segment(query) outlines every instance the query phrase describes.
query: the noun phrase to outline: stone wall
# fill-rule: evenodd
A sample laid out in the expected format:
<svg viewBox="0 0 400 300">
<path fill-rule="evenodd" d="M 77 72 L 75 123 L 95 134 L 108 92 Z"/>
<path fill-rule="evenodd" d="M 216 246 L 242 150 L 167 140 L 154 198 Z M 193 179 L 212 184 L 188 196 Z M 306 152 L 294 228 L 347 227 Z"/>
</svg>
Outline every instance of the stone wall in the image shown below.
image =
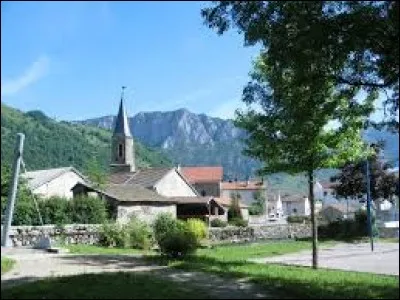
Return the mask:
<svg viewBox="0 0 400 300">
<path fill-rule="evenodd" d="M 311 237 L 311 226 L 308 224 L 272 224 L 270 225 L 261 226 L 241 227 L 236 227 L 214 228 L 210 229 L 210 237 L 211 241 L 218 242 L 241 242 L 261 240 L 272 239 L 279 239 L 298 238 Z"/>
<path fill-rule="evenodd" d="M 76 224 L 72 225 L 67 225 L 62 228 L 60 228 L 54 225 L 36 226 L 12 226 L 9 235 L 13 243 L 13 246 L 34 246 L 39 239 L 44 236 L 50 236 L 52 241 L 61 240 L 61 239 L 67 244 L 93 244 L 97 242 L 99 237 L 98 232 L 100 225 L 87 225 Z M 3 233 L 3 228 L 0 229 Z"/>
<path fill-rule="evenodd" d="M 84 225 L 78 224 L 76 225 L 66 225 L 61 228 L 54 225 L 36 226 L 11 226 L 10 237 L 14 246 L 34 246 L 39 239 L 44 235 L 49 236 L 53 242 L 59 240 L 67 244 L 93 244 L 97 243 L 99 237 L 98 232 L 101 225 Z M 242 242 L 272 239 L 281 239 L 311 237 L 311 227 L 307 224 L 280 224 L 278 225 L 242 227 L 211 228 L 210 232 L 210 238 L 212 242 Z"/>
</svg>

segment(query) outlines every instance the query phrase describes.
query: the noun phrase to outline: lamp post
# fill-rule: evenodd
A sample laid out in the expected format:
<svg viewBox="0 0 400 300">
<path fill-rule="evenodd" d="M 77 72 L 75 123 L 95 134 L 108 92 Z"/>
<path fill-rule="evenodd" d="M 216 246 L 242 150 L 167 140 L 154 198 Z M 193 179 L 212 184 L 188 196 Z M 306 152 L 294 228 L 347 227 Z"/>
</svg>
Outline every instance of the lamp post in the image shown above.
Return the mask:
<svg viewBox="0 0 400 300">
<path fill-rule="evenodd" d="M 210 220 L 211 216 L 211 203 L 210 203 L 212 199 L 213 198 L 209 198 L 207 202 L 208 212 L 208 240 L 210 243 L 210 232 L 211 224 Z"/>
</svg>

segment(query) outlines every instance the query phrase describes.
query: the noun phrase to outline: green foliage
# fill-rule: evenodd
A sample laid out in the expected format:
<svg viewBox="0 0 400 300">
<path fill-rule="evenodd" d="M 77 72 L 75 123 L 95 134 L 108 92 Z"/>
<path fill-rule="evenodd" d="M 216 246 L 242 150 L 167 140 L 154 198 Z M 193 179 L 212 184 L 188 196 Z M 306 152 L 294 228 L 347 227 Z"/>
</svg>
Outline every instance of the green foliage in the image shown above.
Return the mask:
<svg viewBox="0 0 400 300">
<path fill-rule="evenodd" d="M 228 210 L 228 222 L 233 219 L 242 219 L 242 216 L 240 208 L 240 204 L 239 204 L 241 196 L 237 193 L 232 193 L 231 196 L 231 202 L 230 206 Z"/>
<path fill-rule="evenodd" d="M 155 237 L 161 252 L 163 254 L 173 257 L 181 257 L 195 252 L 198 244 L 196 239 L 196 235 L 188 228 L 188 224 L 183 221 L 175 219 L 171 214 L 166 213 L 162 213 L 157 216 L 153 226 Z"/>
<path fill-rule="evenodd" d="M 102 188 L 105 185 L 108 173 L 103 170 L 101 166 L 96 160 L 92 159 L 90 159 L 87 164 L 86 168 L 86 174 L 94 186 L 98 188 Z"/>
<path fill-rule="evenodd" d="M 157 242 L 161 241 L 168 231 L 176 225 L 176 221 L 172 214 L 168 213 L 162 213 L 158 214 L 153 224 L 153 230 L 155 238 Z"/>
<path fill-rule="evenodd" d="M 365 159 L 357 162 L 348 162 L 340 169 L 340 173 L 332 177 L 331 180 L 340 184 L 334 188 L 336 193 L 339 197 L 360 197 L 366 194 L 366 180 L 366 164 Z M 380 150 L 376 146 L 375 150 L 376 152 L 369 160 L 370 182 L 372 200 L 385 199 L 390 199 L 396 195 L 396 187 L 398 184 L 398 179 L 394 173 L 389 174 L 386 170 L 390 168 L 390 165 L 378 159 Z"/>
<path fill-rule="evenodd" d="M 311 222 L 311 218 L 308 216 L 288 216 L 287 218 L 287 222 L 290 223 L 307 223 Z"/>
<path fill-rule="evenodd" d="M 234 226 L 243 227 L 247 227 L 248 225 L 248 221 L 247 221 L 242 218 L 236 217 L 231 219 L 227 222 L 231 225 Z"/>
<path fill-rule="evenodd" d="M 219 219 L 212 219 L 210 223 L 211 227 L 225 227 L 227 226 L 227 222 L 223 221 Z"/>
<path fill-rule="evenodd" d="M 91 170 L 91 162 L 99 162 L 94 171 L 100 174 L 109 168 L 110 154 L 111 132 L 107 130 L 85 125 L 75 124 L 67 122 L 58 122 L 47 117 L 40 111 L 24 113 L 7 106 L 1 103 L 1 158 L 2 166 L 11 166 L 13 159 L 13 153 L 15 146 L 15 137 L 18 132 L 23 132 L 25 135 L 24 152 L 24 160 L 29 170 L 44 169 L 58 167 L 73 166 L 85 173 Z M 170 166 L 171 164 L 169 160 L 158 152 L 144 146 L 140 142 L 134 141 L 137 167 L 162 166 Z"/>
<path fill-rule="evenodd" d="M 131 218 L 130 222 L 122 229 L 127 233 L 129 247 L 136 249 L 141 249 L 148 250 L 151 248 L 153 240 L 152 235 L 152 230 L 148 224 L 135 218 Z"/>
<path fill-rule="evenodd" d="M 72 221 L 75 223 L 88 224 L 101 224 L 105 222 L 108 218 L 105 200 L 98 197 L 76 197 L 68 201 L 69 205 L 69 210 L 72 217 Z"/>
<path fill-rule="evenodd" d="M 202 220 L 193 218 L 190 218 L 186 221 L 187 223 L 188 230 L 192 232 L 196 238 L 197 243 L 200 244 L 201 241 L 206 238 L 207 234 L 207 230 L 208 230 L 206 225 Z"/>
<path fill-rule="evenodd" d="M 260 190 L 257 190 L 257 191 L 253 193 L 253 197 L 254 201 L 252 203 L 249 208 L 249 214 L 252 215 L 261 215 L 265 214 L 266 206 L 265 208 L 266 202 L 266 201 L 265 197 Z"/>
<path fill-rule="evenodd" d="M 99 232 L 99 243 L 101 246 L 110 247 L 126 248 L 128 245 L 128 240 L 127 235 L 124 229 L 120 224 L 116 223 L 104 223 L 101 228 Z"/>
<path fill-rule="evenodd" d="M 263 53 L 268 59 L 268 65 L 281 73 L 281 78 L 286 81 L 289 74 L 294 76 L 299 87 L 304 84 L 317 82 L 328 83 L 333 87 L 331 93 L 341 93 L 348 102 L 353 99 L 354 92 L 362 88 L 366 93 L 366 99 L 372 95 L 372 98 L 377 99 L 375 92 L 389 90 L 384 101 L 387 111 L 388 123 L 398 131 L 399 87 L 399 1 L 311 1 L 307 2 L 263 1 L 250 2 L 246 1 L 217 1 L 201 11 L 207 25 L 221 34 L 234 26 L 243 34 L 246 45 L 261 45 Z M 309 97 L 303 98 L 292 93 L 298 103 L 310 102 Z M 286 92 L 273 84 L 272 88 L 282 95 Z M 337 103 L 330 103 L 334 109 L 341 109 Z M 363 107 L 355 105 L 354 110 L 362 111 Z M 272 106 L 263 106 L 269 110 L 277 110 Z M 364 110 L 365 117 L 369 114 L 369 110 Z M 271 96 L 267 92 L 264 97 Z M 282 119 L 284 123 L 289 119 Z"/>
<path fill-rule="evenodd" d="M 73 217 L 70 213 L 70 204 L 68 200 L 64 198 L 58 197 L 51 197 L 51 198 L 40 200 L 38 204 L 41 216 L 44 224 L 55 224 L 59 225 L 64 224 L 69 224 L 73 223 L 72 221 Z"/>
<path fill-rule="evenodd" d="M 191 231 L 189 229 L 185 221 L 177 220 L 175 224 L 170 230 L 166 232 L 162 239 L 158 241 L 161 253 L 171 257 L 183 257 L 187 255 L 191 254 L 195 252 L 198 245 L 195 234 Z"/>
</svg>

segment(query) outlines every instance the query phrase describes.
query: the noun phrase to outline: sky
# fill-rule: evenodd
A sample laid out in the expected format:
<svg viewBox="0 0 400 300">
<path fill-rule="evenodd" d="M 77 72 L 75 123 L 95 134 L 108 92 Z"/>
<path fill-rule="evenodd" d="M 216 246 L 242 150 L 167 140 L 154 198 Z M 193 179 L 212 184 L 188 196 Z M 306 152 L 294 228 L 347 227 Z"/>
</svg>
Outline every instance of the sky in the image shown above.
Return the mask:
<svg viewBox="0 0 400 300">
<path fill-rule="evenodd" d="M 233 30 L 221 36 L 204 24 L 200 14 L 201 8 L 208 6 L 208 2 L 66 2 L 7 2 L 1 1 L 1 102 L 24 111 L 40 109 L 48 116 L 60 120 L 78 120 L 116 114 L 118 109 L 121 87 L 126 85 L 125 98 L 128 116 L 143 111 L 165 111 L 186 108 L 193 112 L 224 118 L 233 118 L 235 108 L 244 107 L 240 100 L 243 86 L 247 83 L 252 63 L 259 51 L 256 47 L 243 47 L 243 37 Z"/>
</svg>

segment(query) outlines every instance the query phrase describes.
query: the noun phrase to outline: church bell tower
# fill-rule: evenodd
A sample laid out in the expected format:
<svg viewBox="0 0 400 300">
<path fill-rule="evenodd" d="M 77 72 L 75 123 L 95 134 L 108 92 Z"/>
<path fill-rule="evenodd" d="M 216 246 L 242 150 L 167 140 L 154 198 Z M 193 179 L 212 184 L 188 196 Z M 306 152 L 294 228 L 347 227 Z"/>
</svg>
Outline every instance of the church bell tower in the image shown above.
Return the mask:
<svg viewBox="0 0 400 300">
<path fill-rule="evenodd" d="M 134 151 L 133 138 L 130 130 L 129 123 L 124 103 L 124 89 L 127 87 L 122 87 L 122 90 L 120 104 L 118 114 L 115 122 L 115 126 L 112 138 L 111 145 L 111 161 L 110 166 L 112 172 L 135 172 L 135 156 Z"/>
</svg>

